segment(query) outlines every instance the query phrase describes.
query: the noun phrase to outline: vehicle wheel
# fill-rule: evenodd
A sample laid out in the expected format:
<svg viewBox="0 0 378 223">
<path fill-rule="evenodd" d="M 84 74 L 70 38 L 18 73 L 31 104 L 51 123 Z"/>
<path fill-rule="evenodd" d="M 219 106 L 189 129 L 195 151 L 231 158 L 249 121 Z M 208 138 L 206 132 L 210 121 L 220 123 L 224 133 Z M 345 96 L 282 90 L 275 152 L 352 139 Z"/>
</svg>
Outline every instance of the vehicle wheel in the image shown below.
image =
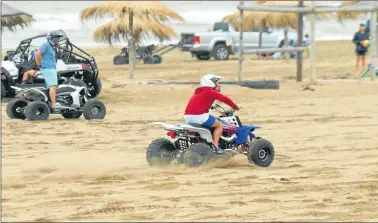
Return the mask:
<svg viewBox="0 0 378 223">
<path fill-rule="evenodd" d="M 49 116 L 50 112 L 50 110 L 47 104 L 41 101 L 35 101 L 30 103 L 25 107 L 25 111 L 24 111 L 26 119 L 29 120 L 47 120 Z"/>
<path fill-rule="evenodd" d="M 1 82 L 1 100 L 5 97 L 6 93 L 6 87 L 4 83 L 3 82 L 2 80 Z"/>
<path fill-rule="evenodd" d="M 24 112 L 25 108 L 28 104 L 27 101 L 26 101 L 22 99 L 12 99 L 7 105 L 6 111 L 9 118 L 14 119 L 20 119 L 24 120 L 26 118 Z"/>
<path fill-rule="evenodd" d="M 79 119 L 81 117 L 82 113 L 81 111 L 74 111 L 72 112 L 68 112 L 62 113 L 62 116 L 66 119 Z"/>
<path fill-rule="evenodd" d="M 83 108 L 83 112 L 84 118 L 88 120 L 97 119 L 104 119 L 104 118 L 106 114 L 106 109 L 104 103 L 96 99 L 90 99 L 84 104 Z"/>
<path fill-rule="evenodd" d="M 229 52 L 227 46 L 224 44 L 219 44 L 215 46 L 212 53 L 214 58 L 217 60 L 228 60 L 229 56 Z"/>
<path fill-rule="evenodd" d="M 100 93 L 102 89 L 102 83 L 99 77 L 97 77 L 96 82 L 93 86 L 92 85 L 89 91 L 89 95 L 90 94 L 89 98 L 93 98 L 97 97 Z"/>
<path fill-rule="evenodd" d="M 198 61 L 199 60 L 209 60 L 210 58 L 210 53 L 205 53 L 201 54 L 195 54 L 195 55 Z"/>
<path fill-rule="evenodd" d="M 116 55 L 113 59 L 113 64 L 116 65 L 128 64 L 129 61 L 128 60 L 125 56 L 121 55 Z"/>
<path fill-rule="evenodd" d="M 212 148 L 208 145 L 204 143 L 197 143 L 190 145 L 190 146 L 186 151 L 184 154 L 183 163 L 190 167 L 198 167 L 202 166 L 211 161 L 215 158 L 215 154 Z"/>
<path fill-rule="evenodd" d="M 268 141 L 264 139 L 258 139 L 252 143 L 248 149 L 247 154 L 248 160 L 251 164 L 255 164 L 261 167 L 266 167 L 270 166 L 273 161 L 274 157 L 274 148 L 272 144 Z"/>
<path fill-rule="evenodd" d="M 159 55 L 153 55 L 152 58 L 153 56 L 153 60 L 154 64 L 161 64 L 162 62 L 162 57 Z"/>
<path fill-rule="evenodd" d="M 146 153 L 146 157 L 147 161 L 150 166 L 164 166 L 169 165 L 173 158 L 172 156 L 172 152 L 176 149 L 173 143 L 169 140 L 164 138 L 160 138 L 155 140 L 149 145 Z"/>
<path fill-rule="evenodd" d="M 145 64 L 153 64 L 154 62 L 154 60 L 152 56 L 147 56 L 143 58 L 144 65 Z"/>
</svg>

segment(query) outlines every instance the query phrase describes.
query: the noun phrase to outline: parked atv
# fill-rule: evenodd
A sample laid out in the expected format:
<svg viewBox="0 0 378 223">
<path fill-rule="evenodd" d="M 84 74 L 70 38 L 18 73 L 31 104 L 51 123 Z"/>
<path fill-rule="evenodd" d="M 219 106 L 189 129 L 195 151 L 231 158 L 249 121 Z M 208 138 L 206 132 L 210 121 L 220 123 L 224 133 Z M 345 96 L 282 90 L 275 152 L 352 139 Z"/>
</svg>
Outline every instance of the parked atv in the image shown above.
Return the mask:
<svg viewBox="0 0 378 223">
<path fill-rule="evenodd" d="M 76 86 L 86 86 L 88 89 L 90 98 L 98 96 L 102 89 L 102 85 L 101 81 L 98 77 L 99 72 L 94 58 L 70 42 L 64 31 L 59 30 L 63 37 L 60 38 L 57 49 L 57 60 L 58 84 L 79 84 Z M 32 79 L 28 84 L 22 84 L 22 79 L 24 72 L 34 68 L 29 64 L 33 64 L 33 60 L 30 55 L 33 50 L 32 43 L 46 37 L 48 33 L 44 33 L 21 41 L 20 45 L 16 49 L 15 51 L 8 51 L 2 62 L 1 73 L 1 100 L 5 97 L 14 97 L 15 93 L 11 86 L 15 86 L 19 88 L 24 88 L 45 87 L 45 81 L 43 75 L 38 71 L 36 77 Z M 74 83 L 70 83 L 66 82 L 72 77 L 75 77 L 77 81 Z"/>
<path fill-rule="evenodd" d="M 49 98 L 49 88 L 31 88 L 25 89 L 12 86 L 16 93 L 20 93 L 23 97 L 23 99 L 14 99 L 9 102 L 6 109 L 8 117 L 12 119 L 33 120 L 47 120 L 51 113 L 60 114 L 67 119 L 79 119 L 83 113 L 85 119 L 89 120 L 94 119 L 104 119 L 106 112 L 105 105 L 100 101 L 96 99 L 87 99 L 88 95 L 88 91 L 86 87 L 81 87 L 70 85 L 59 85 L 57 89 L 56 101 L 62 105 L 62 108 L 58 111 L 53 111 Z"/>
<path fill-rule="evenodd" d="M 171 163 L 183 163 L 190 167 L 199 167 L 213 160 L 218 157 L 224 157 L 232 155 L 243 154 L 247 156 L 249 162 L 262 167 L 266 167 L 270 166 L 274 158 L 274 147 L 270 142 L 255 135 L 254 130 L 261 127 L 253 125 L 243 125 L 237 115 L 235 115 L 233 110 L 227 111 L 217 104 L 211 107 L 221 113 L 219 120 L 224 123 L 224 127 L 219 146 L 224 150 L 224 153 L 217 153 L 217 148 L 213 143 L 212 134 L 215 128 L 209 128 L 194 124 L 179 123 L 175 125 L 158 122 L 153 123 L 162 126 L 167 131 L 167 135 L 170 136 L 173 142 L 167 139 L 163 138 L 158 139 L 152 142 L 149 146 L 146 153 L 147 162 L 152 166 L 157 165 L 167 165 Z"/>
</svg>

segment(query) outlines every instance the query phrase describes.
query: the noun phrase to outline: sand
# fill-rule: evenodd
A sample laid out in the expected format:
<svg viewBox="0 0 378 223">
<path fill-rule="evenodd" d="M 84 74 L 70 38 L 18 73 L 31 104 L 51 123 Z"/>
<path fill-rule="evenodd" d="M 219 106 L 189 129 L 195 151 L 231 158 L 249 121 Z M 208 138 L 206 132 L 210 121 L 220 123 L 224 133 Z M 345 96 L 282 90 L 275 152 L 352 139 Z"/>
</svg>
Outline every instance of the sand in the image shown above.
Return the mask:
<svg viewBox="0 0 378 223">
<path fill-rule="evenodd" d="M 65 120 L 59 115 L 52 115 L 48 121 L 29 122 L 9 119 L 5 113 L 6 102 L 2 102 L 2 221 L 9 221 L 339 221 L 378 221 L 378 85 L 367 81 L 355 82 L 331 82 L 314 86 L 314 91 L 302 91 L 302 87 L 309 78 L 309 61 L 305 60 L 304 83 L 295 83 L 295 61 L 263 61 L 249 60 L 245 66 L 245 79 L 274 79 L 282 81 L 280 90 L 257 90 L 234 86 L 222 86 L 223 93 L 233 98 L 242 109 L 239 113 L 242 122 L 263 126 L 257 134 L 271 141 L 275 147 L 276 155 L 273 164 L 266 169 L 249 164 L 245 156 L 241 155 L 228 162 L 209 168 L 191 169 L 180 166 L 161 168 L 150 168 L 145 159 L 146 148 L 151 141 L 160 137 L 166 137 L 164 130 L 150 123 L 154 121 L 173 123 L 183 121 L 182 114 L 188 100 L 196 86 L 160 86 L 131 84 L 123 87 L 112 88 L 112 84 L 130 81 L 127 77 L 128 66 L 112 66 L 112 59 L 120 48 L 90 48 L 89 52 L 93 54 L 99 63 L 100 75 L 104 85 L 99 98 L 106 104 L 108 112 L 106 118 L 100 121 Z M 197 80 L 205 73 L 216 72 L 231 81 L 237 78 L 237 61 L 197 61 L 191 58 L 190 54 L 174 51 L 164 56 L 162 65 L 138 65 L 134 80 Z M 350 41 L 342 42 L 319 42 L 318 47 L 318 77 L 324 79 L 354 77 L 354 59 L 353 46 Z"/>
</svg>

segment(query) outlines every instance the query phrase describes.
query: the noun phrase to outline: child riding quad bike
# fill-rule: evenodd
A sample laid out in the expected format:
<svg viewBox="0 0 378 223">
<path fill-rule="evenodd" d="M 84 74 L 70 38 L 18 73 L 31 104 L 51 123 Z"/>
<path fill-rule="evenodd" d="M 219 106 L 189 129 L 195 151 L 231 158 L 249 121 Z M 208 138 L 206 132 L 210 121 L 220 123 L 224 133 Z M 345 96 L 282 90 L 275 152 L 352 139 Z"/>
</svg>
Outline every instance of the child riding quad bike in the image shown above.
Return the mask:
<svg viewBox="0 0 378 223">
<path fill-rule="evenodd" d="M 106 112 L 105 104 L 97 99 L 88 99 L 89 94 L 88 89 L 84 86 L 80 87 L 72 85 L 66 85 L 62 84 L 57 87 L 56 101 L 63 105 L 58 109 L 53 109 L 53 108 L 50 102 L 49 93 L 49 88 L 38 87 L 32 88 L 22 88 L 11 86 L 17 93 L 21 93 L 23 97 L 22 99 L 14 99 L 9 102 L 7 106 L 7 116 L 12 119 L 33 120 L 47 120 L 50 114 L 50 113 L 61 114 L 66 119 L 79 119 L 83 113 L 85 119 L 89 120 L 94 119 L 104 119 Z"/>
<path fill-rule="evenodd" d="M 158 139 L 151 143 L 147 151 L 147 160 L 150 165 L 157 163 L 163 163 L 167 164 L 173 160 L 180 163 L 184 163 L 190 166 L 198 166 L 203 164 L 217 156 L 229 156 L 229 154 L 246 154 L 250 162 L 265 167 L 270 165 L 274 157 L 274 149 L 270 142 L 255 136 L 253 132 L 258 126 L 251 125 L 243 126 L 239 120 L 238 116 L 234 116 L 234 111 L 240 108 L 229 98 L 220 93 L 220 85 L 217 83 L 222 77 L 212 74 L 207 74 L 200 79 L 201 87 L 196 89 L 187 106 L 185 112 L 185 119 L 188 124 L 181 124 L 171 125 L 159 122 L 153 124 L 161 124 L 168 132 L 168 136 L 175 140 L 174 144 L 165 139 Z M 221 101 L 232 107 L 228 112 L 219 105 L 211 106 L 215 100 Z M 215 109 L 221 113 L 220 117 L 216 118 L 208 113 L 209 109 Z"/>
</svg>

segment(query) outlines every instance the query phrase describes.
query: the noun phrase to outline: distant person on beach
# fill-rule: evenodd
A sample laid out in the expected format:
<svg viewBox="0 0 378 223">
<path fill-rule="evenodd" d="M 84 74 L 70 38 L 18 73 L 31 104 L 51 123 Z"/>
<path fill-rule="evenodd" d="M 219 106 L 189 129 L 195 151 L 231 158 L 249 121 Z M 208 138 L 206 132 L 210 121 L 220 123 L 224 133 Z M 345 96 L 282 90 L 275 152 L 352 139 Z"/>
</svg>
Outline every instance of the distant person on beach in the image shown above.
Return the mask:
<svg viewBox="0 0 378 223">
<path fill-rule="evenodd" d="M 303 42 L 303 46 L 305 47 L 306 57 L 307 58 L 309 58 L 310 48 L 309 36 L 307 33 L 304 37 Z"/>
<path fill-rule="evenodd" d="M 366 24 L 365 25 L 366 34 L 367 32 L 370 37 L 370 20 L 367 20 Z"/>
<path fill-rule="evenodd" d="M 358 75 L 360 71 L 359 63 L 360 64 L 361 62 L 361 68 L 363 69 L 365 66 L 365 57 L 368 50 L 360 44 L 364 40 L 368 40 L 369 38 L 369 36 L 365 29 L 365 25 L 361 23 L 359 27 L 359 31 L 355 33 L 355 34 L 352 41 L 356 46 L 355 53 L 356 51 L 356 74 Z"/>
</svg>

